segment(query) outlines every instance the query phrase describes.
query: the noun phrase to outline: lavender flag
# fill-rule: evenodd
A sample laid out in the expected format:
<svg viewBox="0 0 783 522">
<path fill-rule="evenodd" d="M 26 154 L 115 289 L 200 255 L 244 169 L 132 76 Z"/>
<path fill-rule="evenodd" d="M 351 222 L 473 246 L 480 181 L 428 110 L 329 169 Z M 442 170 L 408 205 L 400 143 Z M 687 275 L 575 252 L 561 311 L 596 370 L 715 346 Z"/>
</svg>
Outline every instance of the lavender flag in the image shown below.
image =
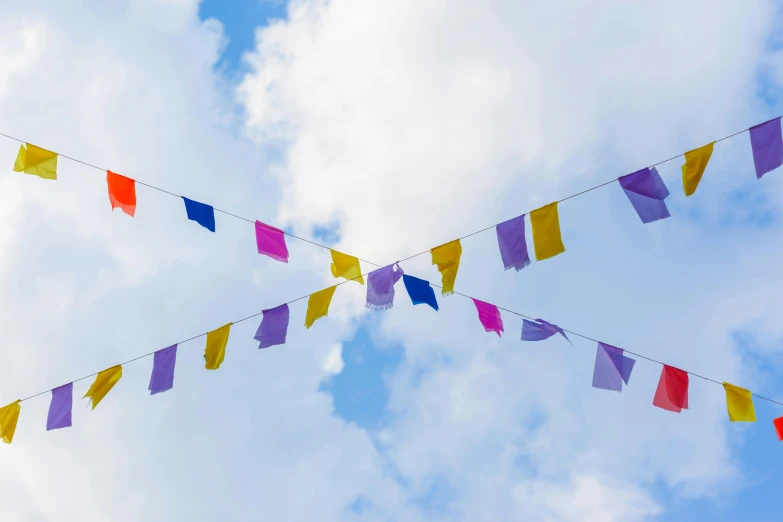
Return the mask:
<svg viewBox="0 0 783 522">
<path fill-rule="evenodd" d="M 73 383 L 69 383 L 52 390 L 52 397 L 47 419 L 47 431 L 72 426 L 72 397 Z"/>
<path fill-rule="evenodd" d="M 644 224 L 671 217 L 664 200 L 669 196 L 669 192 L 660 176 L 655 168 L 646 168 L 619 178 L 620 185 Z"/>
<path fill-rule="evenodd" d="M 557 333 L 559 333 L 571 343 L 570 339 L 566 335 L 563 329 L 555 325 L 541 319 L 536 319 L 536 322 L 525 320 L 523 320 L 523 324 L 521 340 L 526 341 L 539 341 L 547 339 Z"/>
<path fill-rule="evenodd" d="M 289 308 L 286 303 L 275 308 L 262 311 L 263 317 L 254 338 L 260 342 L 259 349 L 285 344 L 289 322 Z"/>
<path fill-rule="evenodd" d="M 395 294 L 394 286 L 404 273 L 398 265 L 396 272 L 394 269 L 395 265 L 389 265 L 371 272 L 368 276 L 366 307 L 375 310 L 385 310 L 392 307 Z"/>
<path fill-rule="evenodd" d="M 773 170 L 783 164 L 783 137 L 781 133 L 781 128 L 780 117 L 774 119 L 753 127 L 749 129 L 751 143 L 754 160 L 754 164 L 757 178 L 761 178 L 764 174 Z"/>
<path fill-rule="evenodd" d="M 499 224 L 495 227 L 500 251 L 505 270 L 512 268 L 512 267 L 519 271 L 530 264 L 530 260 L 526 243 L 525 232 L 525 214 Z"/>
<path fill-rule="evenodd" d="M 177 344 L 160 350 L 154 353 L 153 367 L 148 389 L 151 395 L 167 391 L 173 388 L 177 349 Z"/>
<path fill-rule="evenodd" d="M 596 388 L 617 391 L 622 391 L 622 384 L 624 381 L 627 386 L 635 361 L 634 359 L 624 356 L 624 350 L 599 342 L 597 348 L 592 386 Z"/>
</svg>

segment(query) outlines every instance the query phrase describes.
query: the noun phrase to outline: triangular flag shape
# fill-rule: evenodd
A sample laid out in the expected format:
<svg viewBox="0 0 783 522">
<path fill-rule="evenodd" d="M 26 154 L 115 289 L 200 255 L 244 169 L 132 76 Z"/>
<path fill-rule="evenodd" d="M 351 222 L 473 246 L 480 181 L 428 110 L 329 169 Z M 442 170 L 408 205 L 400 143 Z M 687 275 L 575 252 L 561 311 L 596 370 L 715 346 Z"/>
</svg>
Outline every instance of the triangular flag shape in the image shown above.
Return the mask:
<svg viewBox="0 0 783 522">
<path fill-rule="evenodd" d="M 112 210 L 119 208 L 131 217 L 135 216 L 136 204 L 135 180 L 107 170 L 107 181 L 109 198 L 112 206 Z"/>
<path fill-rule="evenodd" d="M 557 202 L 553 202 L 530 213 L 531 224 L 532 228 L 535 254 L 538 261 L 544 260 L 555 256 L 565 251 L 561 236 L 558 211 Z"/>
<path fill-rule="evenodd" d="M 20 401 L 18 400 L 1 408 L 0 409 L 0 438 L 7 444 L 11 444 L 13 439 L 19 416 L 21 410 Z"/>
<path fill-rule="evenodd" d="M 536 321 L 530 321 L 523 318 L 523 324 L 521 338 L 522 341 L 539 341 L 544 340 L 558 333 L 564 337 L 568 341 L 572 344 L 570 340 L 563 329 L 553 324 L 541 319 L 536 319 Z"/>
<path fill-rule="evenodd" d="M 206 345 L 204 354 L 205 362 L 205 368 L 209 370 L 217 370 L 221 365 L 225 357 L 225 352 L 230 332 L 230 328 L 233 323 L 228 323 L 221 327 L 207 333 Z"/>
<path fill-rule="evenodd" d="M 122 377 L 122 366 L 118 365 L 100 372 L 86 394 L 83 398 L 91 397 L 93 411 L 102 400 Z"/>
<path fill-rule="evenodd" d="M 58 155 L 55 153 L 28 143 L 21 145 L 14 166 L 15 171 L 38 176 L 45 179 L 57 180 L 57 159 Z"/>
<path fill-rule="evenodd" d="M 342 277 L 348 280 L 355 280 L 364 286 L 364 281 L 358 258 L 330 249 L 332 259 L 331 270 L 333 276 L 337 278 Z"/>
<path fill-rule="evenodd" d="M 731 422 L 756 422 L 756 418 L 754 408 L 751 391 L 725 382 L 723 384 L 726 394 L 726 398 L 728 414 Z"/>
<path fill-rule="evenodd" d="M 778 435 L 779 441 L 783 441 L 783 417 L 780 417 L 773 420 L 773 424 L 775 427 L 777 435 Z"/>
<path fill-rule="evenodd" d="M 692 195 L 696 190 L 704 173 L 713 151 L 714 142 L 685 153 L 685 163 L 682 167 L 682 176 L 684 191 L 686 196 Z"/>
<path fill-rule="evenodd" d="M 331 300 L 336 290 L 336 285 L 317 292 L 309 296 L 305 325 L 308 329 L 313 325 L 315 321 L 321 317 L 327 316 Z"/>
<path fill-rule="evenodd" d="M 442 295 L 449 295 L 453 293 L 462 251 L 460 240 L 455 240 L 431 249 L 432 260 L 432 264 L 437 265 L 438 269 L 442 276 Z"/>
</svg>

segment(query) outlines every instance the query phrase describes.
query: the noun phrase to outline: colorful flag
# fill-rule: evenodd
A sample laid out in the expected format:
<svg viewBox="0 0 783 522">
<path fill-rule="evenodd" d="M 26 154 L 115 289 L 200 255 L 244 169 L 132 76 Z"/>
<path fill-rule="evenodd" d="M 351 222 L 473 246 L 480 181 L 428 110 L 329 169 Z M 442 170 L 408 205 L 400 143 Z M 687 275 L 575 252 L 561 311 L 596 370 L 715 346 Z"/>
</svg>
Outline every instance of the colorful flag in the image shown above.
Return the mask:
<svg viewBox="0 0 783 522">
<path fill-rule="evenodd" d="M 685 153 L 685 159 L 686 163 L 682 166 L 682 175 L 684 191 L 686 196 L 690 196 L 696 191 L 713 151 L 714 142 Z"/>
<path fill-rule="evenodd" d="M 25 145 L 21 145 L 14 166 L 14 171 L 38 176 L 45 179 L 57 180 L 57 154 L 42 148 L 26 143 Z"/>
<path fill-rule="evenodd" d="M 358 258 L 330 249 L 332 259 L 331 270 L 332 274 L 336 278 L 342 277 L 348 280 L 355 280 L 364 286 L 364 282 Z"/>
<path fill-rule="evenodd" d="M 427 304 L 437 311 L 439 310 L 438 305 L 434 291 L 428 281 L 404 274 L 403 277 L 403 283 L 413 304 L 414 305 L 423 304 Z"/>
<path fill-rule="evenodd" d="M 472 299 L 477 310 L 479 319 L 486 332 L 495 332 L 501 338 L 501 332 L 504 332 L 503 323 L 499 309 L 495 305 L 481 301 L 476 299 Z"/>
<path fill-rule="evenodd" d="M 496 227 L 496 233 L 501 256 L 505 271 L 513 267 L 517 272 L 530 264 L 530 260 L 527 247 L 525 235 L 525 214 L 499 224 Z"/>
<path fill-rule="evenodd" d="M 281 262 L 288 263 L 289 254 L 285 240 L 285 233 L 281 230 L 256 220 L 255 224 L 256 240 L 258 253 L 265 255 L 273 259 Z"/>
<path fill-rule="evenodd" d="M 151 395 L 167 391 L 173 388 L 174 382 L 174 375 L 178 345 L 176 344 L 154 352 L 153 361 L 153 366 L 148 389 Z"/>
<path fill-rule="evenodd" d="M 51 390 L 52 396 L 48 413 L 46 430 L 48 431 L 72 426 L 73 383 L 69 383 Z"/>
<path fill-rule="evenodd" d="M 442 276 L 442 295 L 448 295 L 453 293 L 462 251 L 460 240 L 455 240 L 431 249 L 432 259 L 432 264 L 437 265 L 438 269 Z"/>
<path fill-rule="evenodd" d="M 392 308 L 395 294 L 394 286 L 404 273 L 402 269 L 398 265 L 394 271 L 395 265 L 389 265 L 372 272 L 368 275 L 368 280 L 366 302 L 366 307 L 375 310 L 384 310 Z"/>
<path fill-rule="evenodd" d="M 317 319 L 328 315 L 329 306 L 336 289 L 336 285 L 317 292 L 309 296 L 305 325 L 308 330 L 311 327 Z"/>
<path fill-rule="evenodd" d="M 564 330 L 557 326 L 541 319 L 536 319 L 537 322 L 535 322 L 523 319 L 523 323 L 521 340 L 526 341 L 539 341 L 544 340 L 558 333 L 571 343 Z"/>
<path fill-rule="evenodd" d="M 670 215 L 664 200 L 669 196 L 669 192 L 661 177 L 655 168 L 646 168 L 619 178 L 620 185 L 643 223 L 648 223 L 670 217 Z"/>
<path fill-rule="evenodd" d="M 18 419 L 21 410 L 20 401 L 18 400 L 1 408 L 0 409 L 0 438 L 7 444 L 11 444 L 13 439 Z"/>
<path fill-rule="evenodd" d="M 531 224 L 532 228 L 535 254 L 538 261 L 544 260 L 555 256 L 565 251 L 565 248 L 562 242 L 557 202 L 553 202 L 530 213 Z"/>
<path fill-rule="evenodd" d="M 760 178 L 766 173 L 775 169 L 783 164 L 783 137 L 781 133 L 781 126 L 780 117 L 779 117 L 750 128 L 749 131 L 754 161 L 755 170 L 758 178 Z"/>
<path fill-rule="evenodd" d="M 212 206 L 189 199 L 185 197 L 182 197 L 185 203 L 187 216 L 189 220 L 195 221 L 205 228 L 212 232 L 216 231 L 214 210 Z"/>
<path fill-rule="evenodd" d="M 779 441 L 783 441 L 783 417 L 780 417 L 773 420 L 773 424 L 775 427 L 777 435 L 778 435 Z"/>
<path fill-rule="evenodd" d="M 726 394 L 726 398 L 728 414 L 731 422 L 756 422 L 756 418 L 754 408 L 751 391 L 725 382 L 723 384 Z"/>
<path fill-rule="evenodd" d="M 688 409 L 688 392 L 689 380 L 688 373 L 682 370 L 664 364 L 654 398 L 653 405 L 663 409 L 679 413 L 684 409 Z"/>
<path fill-rule="evenodd" d="M 289 308 L 286 303 L 272 309 L 264 310 L 262 320 L 253 339 L 260 341 L 259 349 L 270 347 L 276 345 L 285 345 L 289 323 Z"/>
<path fill-rule="evenodd" d="M 225 357 L 225 351 L 229 336 L 230 328 L 233 323 L 226 323 L 228 324 L 209 332 L 208 331 L 204 355 L 205 361 L 205 368 L 209 370 L 217 370 L 221 365 Z"/>
<path fill-rule="evenodd" d="M 118 365 L 100 372 L 86 394 L 83 398 L 91 397 L 93 411 L 102 400 L 122 377 L 122 366 Z"/>
<path fill-rule="evenodd" d="M 136 201 L 135 180 L 126 177 L 107 170 L 107 181 L 109 198 L 112 206 L 112 210 L 119 207 L 124 212 L 132 217 L 135 215 L 136 205 Z"/>
<path fill-rule="evenodd" d="M 633 368 L 636 361 L 624 355 L 624 350 L 610 345 L 598 342 L 592 384 L 592 386 L 596 388 L 621 392 L 623 381 L 627 386 Z"/>
</svg>

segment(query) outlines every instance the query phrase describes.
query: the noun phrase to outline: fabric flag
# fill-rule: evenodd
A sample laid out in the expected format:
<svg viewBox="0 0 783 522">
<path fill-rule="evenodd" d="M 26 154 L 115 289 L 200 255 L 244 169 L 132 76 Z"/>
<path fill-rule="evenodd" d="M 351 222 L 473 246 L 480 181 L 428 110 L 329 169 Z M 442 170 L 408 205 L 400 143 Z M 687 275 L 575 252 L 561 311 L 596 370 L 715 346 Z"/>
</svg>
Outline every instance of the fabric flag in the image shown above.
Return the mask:
<svg viewBox="0 0 783 522">
<path fill-rule="evenodd" d="M 93 411 L 102 400 L 122 377 L 122 365 L 118 365 L 100 372 L 86 394 L 83 398 L 90 397 L 92 402 Z"/>
<path fill-rule="evenodd" d="M 205 361 L 205 368 L 209 370 L 217 370 L 221 365 L 225 357 L 225 351 L 229 336 L 230 328 L 233 323 L 227 323 L 227 324 L 208 333 L 204 355 Z"/>
<path fill-rule="evenodd" d="M 503 323 L 499 309 L 495 305 L 481 301 L 476 299 L 472 299 L 477 310 L 480 321 L 486 332 L 495 332 L 501 338 L 501 332 L 504 332 Z"/>
<path fill-rule="evenodd" d="M 670 215 L 664 200 L 669 196 L 669 192 L 656 168 L 646 168 L 619 178 L 619 182 L 625 193 L 641 220 L 645 224 L 670 217 Z"/>
<path fill-rule="evenodd" d="M 45 179 L 57 180 L 57 154 L 42 148 L 26 143 L 25 145 L 21 145 L 14 166 L 14 171 L 38 176 Z"/>
<path fill-rule="evenodd" d="M 331 270 L 332 274 L 336 278 L 342 277 L 348 280 L 355 280 L 364 286 L 364 278 L 363 278 L 358 258 L 330 249 L 332 259 Z"/>
<path fill-rule="evenodd" d="M 758 178 L 760 178 L 766 173 L 775 169 L 783 164 L 783 137 L 781 133 L 781 126 L 780 117 L 750 128 L 749 131 L 754 161 L 755 170 Z"/>
<path fill-rule="evenodd" d="M 682 166 L 682 175 L 684 191 L 686 196 L 690 196 L 696 191 L 713 151 L 714 142 L 685 153 L 685 159 L 686 163 Z"/>
<path fill-rule="evenodd" d="M 185 203 L 187 216 L 189 220 L 195 221 L 205 228 L 214 233 L 216 229 L 215 222 L 214 208 L 212 206 L 189 199 L 185 197 L 182 197 Z"/>
<path fill-rule="evenodd" d="M 21 408 L 20 403 L 21 401 L 18 400 L 1 408 L 0 409 L 0 438 L 7 444 L 11 444 L 12 442 Z"/>
<path fill-rule="evenodd" d="M 756 422 L 756 418 L 754 408 L 751 392 L 749 390 L 724 382 L 723 384 L 726 394 L 727 407 L 729 418 L 731 422 Z"/>
<path fill-rule="evenodd" d="M 395 294 L 394 285 L 404 275 L 403 271 L 398 265 L 394 271 L 395 265 L 389 265 L 371 272 L 368 276 L 366 307 L 375 310 L 384 310 L 392 308 Z"/>
<path fill-rule="evenodd" d="M 783 417 L 781 417 L 773 420 L 773 424 L 775 427 L 779 440 L 779 441 L 783 441 Z"/>
<path fill-rule="evenodd" d="M 610 345 L 598 342 L 592 384 L 592 386 L 596 388 L 621 392 L 623 381 L 627 386 L 633 368 L 636 361 L 624 355 L 624 350 Z"/>
<path fill-rule="evenodd" d="M 527 247 L 525 235 L 525 214 L 499 224 L 496 227 L 497 239 L 505 271 L 513 267 L 517 272 L 530 264 L 530 260 Z"/>
<path fill-rule="evenodd" d="M 107 170 L 107 181 L 109 198 L 112 206 L 112 210 L 119 208 L 131 217 L 135 216 L 136 204 L 135 180 L 126 177 Z"/>
<path fill-rule="evenodd" d="M 688 373 L 682 370 L 664 364 L 654 399 L 653 405 L 663 409 L 679 413 L 684 409 L 688 409 L 688 392 L 689 380 Z"/>
<path fill-rule="evenodd" d="M 540 319 L 536 319 L 537 322 L 535 322 L 523 319 L 523 323 L 521 340 L 526 341 L 539 341 L 547 339 L 557 333 L 559 333 L 572 344 L 565 333 L 565 331 L 556 325 Z"/>
<path fill-rule="evenodd" d="M 153 366 L 148 389 L 151 395 L 167 391 L 173 388 L 174 382 L 174 375 L 178 345 L 176 344 L 154 352 L 153 361 Z"/>
<path fill-rule="evenodd" d="M 404 274 L 403 277 L 403 283 L 413 304 L 414 305 L 423 304 L 427 304 L 437 311 L 439 310 L 438 305 L 434 291 L 428 281 Z"/>
<path fill-rule="evenodd" d="M 442 295 L 449 295 L 453 293 L 462 251 L 460 240 L 455 240 L 431 249 L 432 259 L 432 264 L 437 265 L 438 269 L 442 276 Z"/>
<path fill-rule="evenodd" d="M 308 330 L 311 327 L 317 319 L 328 315 L 329 306 L 336 289 L 336 285 L 317 292 L 309 296 L 305 325 Z"/>
<path fill-rule="evenodd" d="M 52 396 L 48 413 L 46 429 L 48 431 L 72 426 L 73 383 L 69 383 L 52 390 Z"/>
<path fill-rule="evenodd" d="M 256 240 L 258 253 L 265 255 L 273 259 L 281 262 L 288 263 L 289 253 L 286 245 L 284 232 L 281 230 L 256 220 L 255 225 Z"/>
<path fill-rule="evenodd" d="M 562 242 L 557 202 L 553 202 L 530 213 L 531 223 L 533 233 L 534 247 L 536 257 L 538 261 L 544 260 L 555 256 L 565 251 L 565 248 Z"/>
<path fill-rule="evenodd" d="M 254 339 L 260 342 L 259 349 L 270 347 L 276 345 L 285 345 L 289 323 L 289 308 L 286 303 L 275 308 L 264 310 L 262 320 L 256 333 Z"/>
</svg>

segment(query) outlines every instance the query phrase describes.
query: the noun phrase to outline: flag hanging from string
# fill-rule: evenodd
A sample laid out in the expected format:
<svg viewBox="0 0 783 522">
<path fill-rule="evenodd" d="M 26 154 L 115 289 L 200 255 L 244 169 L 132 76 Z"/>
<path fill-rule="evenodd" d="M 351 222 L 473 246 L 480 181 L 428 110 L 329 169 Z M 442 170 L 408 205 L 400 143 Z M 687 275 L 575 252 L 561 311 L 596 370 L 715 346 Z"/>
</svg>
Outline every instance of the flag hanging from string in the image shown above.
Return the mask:
<svg viewBox="0 0 783 522">
<path fill-rule="evenodd" d="M 430 285 L 428 281 L 404 274 L 403 277 L 403 282 L 413 305 L 426 304 L 433 308 L 437 312 L 439 309 L 434 290 Z"/>
<path fill-rule="evenodd" d="M 473 302 L 477 310 L 479 319 L 486 332 L 496 332 L 499 338 L 504 330 L 502 318 L 499 309 L 495 305 L 476 299 L 472 299 Z"/>
<path fill-rule="evenodd" d="M 208 370 L 217 370 L 221 365 L 225 357 L 225 352 L 229 336 L 232 323 L 227 323 L 221 327 L 207 333 L 205 352 L 204 350 L 205 368 Z"/>
<path fill-rule="evenodd" d="M 20 148 L 14 166 L 14 171 L 38 176 L 45 179 L 57 180 L 57 161 L 58 155 L 55 153 L 28 143 L 20 146 Z"/>
<path fill-rule="evenodd" d="M 150 395 L 161 393 L 172 389 L 174 384 L 174 376 L 178 344 L 173 345 L 155 352 L 153 358 L 153 366 L 149 383 L 148 388 Z"/>
<path fill-rule="evenodd" d="M 723 386 L 725 390 L 728 415 L 731 422 L 756 422 L 754 406 L 751 393 L 749 390 L 724 382 Z"/>
<path fill-rule="evenodd" d="M 540 261 L 553 257 L 565 251 L 565 248 L 562 242 L 557 202 L 553 202 L 530 213 L 531 225 L 533 234 L 534 248 L 537 260 Z"/>
<path fill-rule="evenodd" d="M 696 190 L 700 182 L 713 152 L 714 141 L 713 142 L 699 148 L 685 153 L 685 163 L 682 167 L 682 177 L 684 190 L 686 197 L 692 195 Z"/>
<path fill-rule="evenodd" d="M 72 427 L 73 382 L 56 388 L 51 391 L 52 395 L 47 418 L 47 431 L 68 427 Z"/>
<path fill-rule="evenodd" d="M 436 265 L 442 276 L 442 295 L 449 295 L 453 293 L 462 251 L 460 240 L 455 240 L 431 249 L 432 260 L 432 264 Z"/>
<path fill-rule="evenodd" d="M 366 307 L 373 310 L 384 310 L 392 308 L 395 294 L 394 286 L 403 275 L 403 271 L 399 266 L 393 265 L 389 265 L 372 272 L 368 275 L 368 280 L 366 300 Z"/>
<path fill-rule="evenodd" d="M 669 196 L 669 192 L 661 177 L 655 168 L 646 168 L 619 178 L 619 182 L 625 193 L 641 220 L 645 224 L 670 217 L 669 212 L 664 200 Z"/>
<path fill-rule="evenodd" d="M 328 315 L 329 308 L 331 301 L 336 289 L 336 285 L 322 290 L 310 295 L 308 301 L 308 305 L 306 315 L 305 325 L 308 330 L 311 327 L 317 319 Z"/>
<path fill-rule="evenodd" d="M 783 417 L 780 417 L 773 420 L 773 424 L 776 430 L 777 435 L 779 439 L 779 441 L 783 441 Z"/>
<path fill-rule="evenodd" d="M 654 398 L 653 405 L 663 409 L 679 413 L 684 409 L 688 409 L 688 397 L 689 377 L 687 372 L 664 364 Z"/>
<path fill-rule="evenodd" d="M 781 132 L 781 118 L 779 117 L 750 128 L 749 133 L 757 178 L 761 178 L 765 174 L 783 165 L 783 136 Z"/>
<path fill-rule="evenodd" d="M 111 390 L 122 377 L 122 366 L 118 365 L 107 369 L 98 373 L 95 380 L 83 398 L 90 397 L 93 411 L 102 400 Z"/>
<path fill-rule="evenodd" d="M 255 221 L 255 227 L 257 250 L 259 254 L 265 255 L 273 259 L 284 263 L 288 263 L 289 254 L 285 240 L 285 235 L 283 231 L 259 221 Z"/>
<path fill-rule="evenodd" d="M 530 264 L 530 260 L 525 235 L 525 214 L 499 224 L 496 227 L 497 239 L 505 271 L 513 267 L 517 272 Z"/>
<path fill-rule="evenodd" d="M 277 307 L 263 311 L 262 320 L 253 339 L 259 341 L 259 349 L 267 348 L 276 345 L 282 345 L 286 343 L 287 332 L 290 316 L 288 304 L 284 304 Z"/>
<path fill-rule="evenodd" d="M 627 387 L 633 367 L 636 361 L 624 355 L 624 350 L 604 343 L 598 342 L 592 384 L 592 386 L 596 388 L 621 392 L 623 381 Z"/>
<path fill-rule="evenodd" d="M 185 197 L 181 197 L 184 201 L 188 219 L 196 222 L 212 232 L 216 231 L 214 208 L 211 206 Z"/>
<path fill-rule="evenodd" d="M 348 280 L 353 280 L 363 285 L 365 285 L 358 258 L 330 249 L 332 259 L 331 270 L 332 274 L 336 278 L 342 277 Z"/>
<path fill-rule="evenodd" d="M 0 409 L 0 438 L 7 444 L 11 444 L 13 439 L 21 409 L 20 402 L 22 402 L 18 400 L 1 408 Z"/>
<path fill-rule="evenodd" d="M 134 217 L 136 208 L 136 201 L 135 180 L 126 177 L 107 170 L 107 179 L 108 193 L 112 209 L 119 208 L 129 216 Z"/>
<path fill-rule="evenodd" d="M 539 341 L 544 340 L 558 333 L 564 337 L 569 343 L 573 344 L 567 336 L 564 330 L 553 324 L 541 319 L 536 319 L 536 322 L 523 319 L 523 324 L 521 338 L 522 341 Z"/>
</svg>

